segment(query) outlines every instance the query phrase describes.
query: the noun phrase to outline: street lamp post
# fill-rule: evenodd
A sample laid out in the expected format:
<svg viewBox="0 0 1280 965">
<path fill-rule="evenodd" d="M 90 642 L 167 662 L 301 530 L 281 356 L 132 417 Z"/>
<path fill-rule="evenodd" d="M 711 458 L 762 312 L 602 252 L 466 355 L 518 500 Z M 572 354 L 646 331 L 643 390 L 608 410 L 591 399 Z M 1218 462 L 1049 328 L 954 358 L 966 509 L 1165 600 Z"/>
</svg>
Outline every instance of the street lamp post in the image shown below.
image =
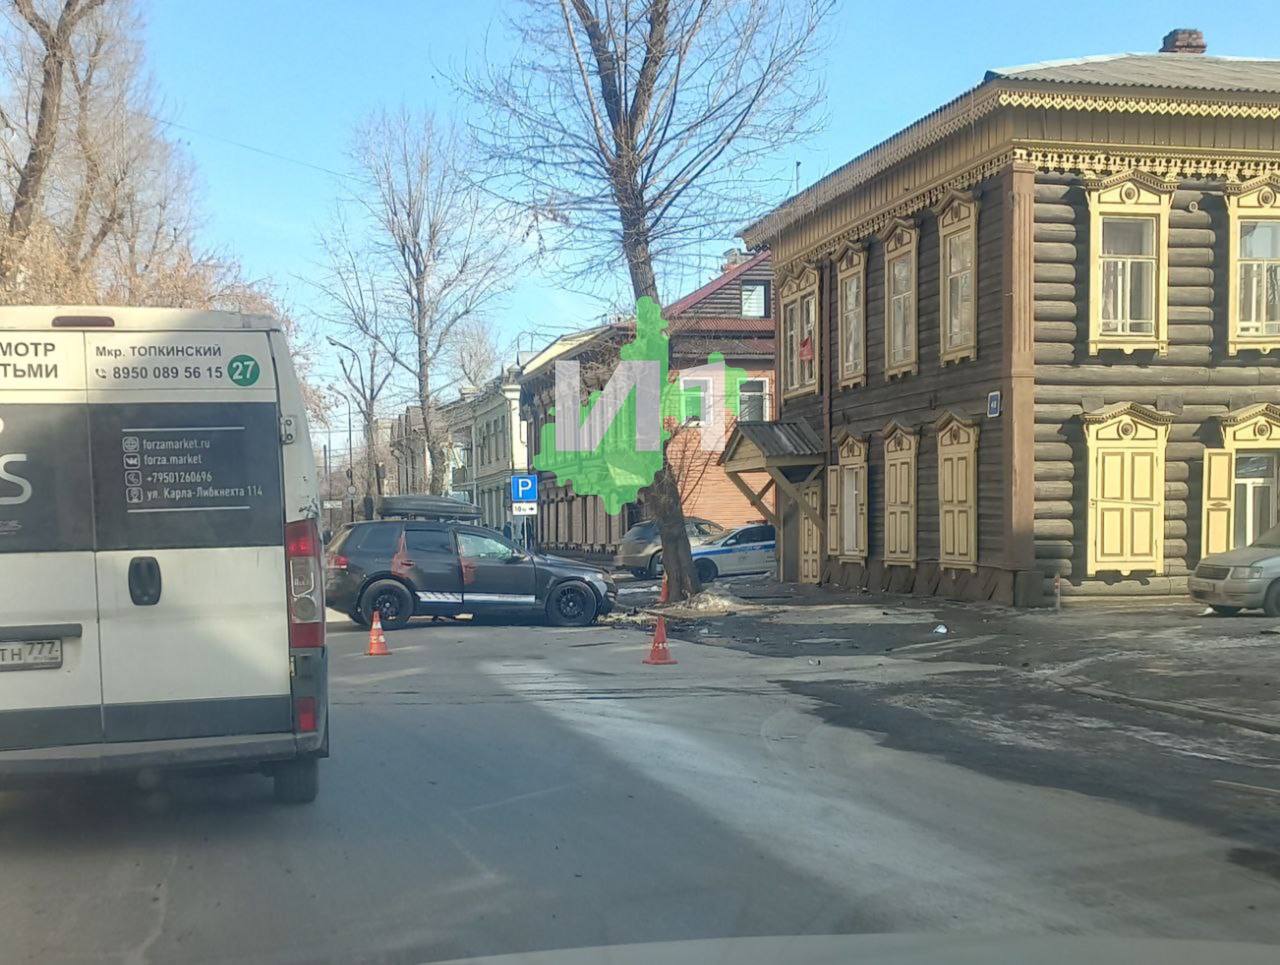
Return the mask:
<svg viewBox="0 0 1280 965">
<path fill-rule="evenodd" d="M 347 470 L 348 484 L 348 497 L 351 522 L 356 520 L 354 485 L 354 451 L 352 403 L 349 395 L 344 392 L 339 394 L 346 400 L 348 416 L 348 466 Z M 345 350 L 352 355 L 354 364 L 359 366 L 360 362 L 358 353 L 350 346 L 330 336 L 326 336 L 326 340 L 331 346 Z M 366 451 L 366 460 L 371 456 Z"/>
</svg>

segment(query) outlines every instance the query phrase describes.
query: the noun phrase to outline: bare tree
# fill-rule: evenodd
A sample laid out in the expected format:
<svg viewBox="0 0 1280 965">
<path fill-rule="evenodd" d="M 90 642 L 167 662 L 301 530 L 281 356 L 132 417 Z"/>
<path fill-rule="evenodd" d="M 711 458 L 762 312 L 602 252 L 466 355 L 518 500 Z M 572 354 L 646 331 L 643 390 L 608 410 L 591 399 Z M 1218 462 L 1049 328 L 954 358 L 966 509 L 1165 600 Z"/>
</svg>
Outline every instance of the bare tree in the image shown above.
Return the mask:
<svg viewBox="0 0 1280 965">
<path fill-rule="evenodd" d="M 377 425 L 379 406 L 396 372 L 392 359 L 400 353 L 401 330 L 388 322 L 384 313 L 386 306 L 376 268 L 371 262 L 369 253 L 360 251 L 351 238 L 343 213 L 339 207 L 330 228 L 320 238 L 326 261 L 322 275 L 314 284 L 324 302 L 319 315 L 332 328 L 344 334 L 343 338 L 328 337 L 329 344 L 341 350 L 338 359 L 344 383 L 356 403 L 362 427 L 365 496 L 371 497 L 378 492 L 376 457 L 379 447 Z"/>
<path fill-rule="evenodd" d="M 208 308 L 273 315 L 287 328 L 311 418 L 324 420 L 324 407 L 310 380 L 315 359 L 309 339 L 266 282 L 249 278 L 233 256 L 197 248 L 192 164 L 180 147 L 163 136 L 150 83 L 143 69 L 142 24 L 133 0 L 3 0 L 0 21 L 0 289 L 0 302 L 121 304 Z"/>
<path fill-rule="evenodd" d="M 367 333 L 386 349 L 390 361 L 414 381 L 430 465 L 429 492 L 444 493 L 449 440 L 434 412 L 440 392 L 453 382 L 442 377 L 461 325 L 478 323 L 518 278 L 522 241 L 481 188 L 471 179 L 467 145 L 453 124 L 428 113 L 417 115 L 404 110 L 374 115 L 358 131 L 353 157 L 365 189 L 353 199 L 368 222 L 370 250 L 379 256 L 389 278 L 387 318 L 392 327 L 381 334 Z"/>
<path fill-rule="evenodd" d="M 482 386 L 498 373 L 502 360 L 507 357 L 512 346 L 501 344 L 491 325 L 483 319 L 473 318 L 460 323 L 455 329 L 454 336 L 451 340 L 449 366 L 459 380 L 467 385 Z"/>
<path fill-rule="evenodd" d="M 13 10 L 30 27 L 41 47 L 39 96 L 36 122 L 9 206 L 5 242 L 0 251 L 0 285 L 9 283 L 15 267 L 14 257 L 29 236 L 39 205 L 46 175 L 54 159 L 64 96 L 66 66 L 72 54 L 72 34 L 84 18 L 102 5 L 103 0 L 63 0 L 56 9 L 56 17 L 48 18 L 37 9 L 33 0 L 10 0 Z"/>
<path fill-rule="evenodd" d="M 512 63 L 463 78 L 464 88 L 488 110 L 475 132 L 489 161 L 496 164 L 512 196 L 550 224 L 553 240 L 577 259 L 579 272 L 626 264 L 634 297 L 659 299 L 657 267 L 713 238 L 731 236 L 759 198 L 751 173 L 760 161 L 807 133 L 820 93 L 809 65 L 830 0 L 525 0 L 522 11 L 508 20 L 518 53 Z M 668 461 L 642 496 L 650 514 L 659 521 L 665 564 L 675 600 L 698 590 L 677 486 Z"/>
</svg>

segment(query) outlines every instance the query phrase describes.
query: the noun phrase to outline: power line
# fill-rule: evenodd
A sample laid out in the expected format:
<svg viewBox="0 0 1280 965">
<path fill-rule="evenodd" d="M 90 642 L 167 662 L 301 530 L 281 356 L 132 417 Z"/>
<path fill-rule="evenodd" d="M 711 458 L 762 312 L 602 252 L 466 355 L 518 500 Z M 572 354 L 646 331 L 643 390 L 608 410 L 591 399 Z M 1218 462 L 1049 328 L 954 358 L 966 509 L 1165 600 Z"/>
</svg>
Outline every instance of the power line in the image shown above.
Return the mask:
<svg viewBox="0 0 1280 965">
<path fill-rule="evenodd" d="M 341 172 L 307 161 L 292 157 L 187 126 L 177 122 L 158 117 L 152 116 L 153 120 L 165 126 L 224 143 L 237 148 L 281 161 L 307 168 L 345 180 L 356 181 L 358 179 L 349 174 Z"/>
</svg>

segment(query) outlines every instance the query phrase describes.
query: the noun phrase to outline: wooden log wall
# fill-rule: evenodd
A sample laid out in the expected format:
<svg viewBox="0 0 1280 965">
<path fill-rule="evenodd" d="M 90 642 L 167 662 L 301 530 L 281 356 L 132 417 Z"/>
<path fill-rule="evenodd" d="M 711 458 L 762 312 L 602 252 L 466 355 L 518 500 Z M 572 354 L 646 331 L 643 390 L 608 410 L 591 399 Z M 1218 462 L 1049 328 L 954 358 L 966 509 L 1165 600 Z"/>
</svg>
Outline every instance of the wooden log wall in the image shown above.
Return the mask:
<svg viewBox="0 0 1280 965">
<path fill-rule="evenodd" d="M 1035 543 L 1037 564 L 1048 580 L 1060 573 L 1065 593 L 1136 595 L 1186 592 L 1186 577 L 1199 559 L 1203 450 L 1221 444 L 1215 417 L 1247 404 L 1280 399 L 1280 357 L 1247 351 L 1232 359 L 1227 353 L 1227 216 L 1220 185 L 1186 182 L 1174 193 L 1169 228 L 1168 316 L 1169 353 L 1103 351 L 1094 357 L 1088 354 L 1089 271 L 1088 258 L 1089 213 L 1085 193 L 1077 177 L 1038 174 L 1035 196 Z M 1113 403 L 1134 401 L 1174 414 L 1166 448 L 1164 573 L 1086 577 L 1088 490 L 1088 462 L 1080 413 Z"/>
<path fill-rule="evenodd" d="M 1001 260 L 1002 256 L 1002 181 L 993 178 L 979 186 L 977 273 L 977 359 L 940 366 L 940 254 L 937 221 L 931 212 L 919 217 L 918 264 L 918 374 L 885 381 L 885 297 L 884 248 L 878 239 L 868 239 L 867 298 L 867 385 L 836 392 L 832 404 L 832 434 L 844 428 L 869 440 L 868 481 L 869 567 L 827 560 L 827 579 L 845 585 L 975 599 L 1012 599 L 1012 578 L 1003 570 L 1004 540 L 1003 419 L 985 419 L 986 393 L 1000 387 L 1003 352 Z M 938 572 L 939 544 L 938 457 L 934 423 L 949 409 L 979 425 L 977 497 L 979 573 L 954 575 Z M 920 434 L 917 462 L 917 569 L 881 566 L 884 546 L 884 464 L 883 429 L 892 418 Z M 838 303 L 835 265 L 823 265 L 819 281 L 823 315 L 827 325 L 823 376 L 839 384 Z M 820 395 L 784 402 L 783 415 L 805 417 L 820 435 L 824 434 Z M 830 464 L 839 461 L 834 444 L 829 454 Z"/>
</svg>

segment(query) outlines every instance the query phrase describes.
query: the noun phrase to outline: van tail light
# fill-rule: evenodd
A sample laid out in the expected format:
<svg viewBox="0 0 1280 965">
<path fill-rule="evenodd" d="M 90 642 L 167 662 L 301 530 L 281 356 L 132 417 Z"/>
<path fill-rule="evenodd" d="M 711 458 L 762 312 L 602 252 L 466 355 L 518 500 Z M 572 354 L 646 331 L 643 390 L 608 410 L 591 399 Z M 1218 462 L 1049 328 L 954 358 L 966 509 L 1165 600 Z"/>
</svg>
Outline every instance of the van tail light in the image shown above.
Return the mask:
<svg viewBox="0 0 1280 965">
<path fill-rule="evenodd" d="M 295 731 L 299 733 L 315 732 L 317 728 L 317 701 L 315 697 L 297 697 L 294 702 Z"/>
<path fill-rule="evenodd" d="M 323 648 L 325 640 L 325 618 L 323 594 L 321 545 L 317 523 L 313 518 L 286 523 L 285 534 L 290 648 Z"/>
</svg>

